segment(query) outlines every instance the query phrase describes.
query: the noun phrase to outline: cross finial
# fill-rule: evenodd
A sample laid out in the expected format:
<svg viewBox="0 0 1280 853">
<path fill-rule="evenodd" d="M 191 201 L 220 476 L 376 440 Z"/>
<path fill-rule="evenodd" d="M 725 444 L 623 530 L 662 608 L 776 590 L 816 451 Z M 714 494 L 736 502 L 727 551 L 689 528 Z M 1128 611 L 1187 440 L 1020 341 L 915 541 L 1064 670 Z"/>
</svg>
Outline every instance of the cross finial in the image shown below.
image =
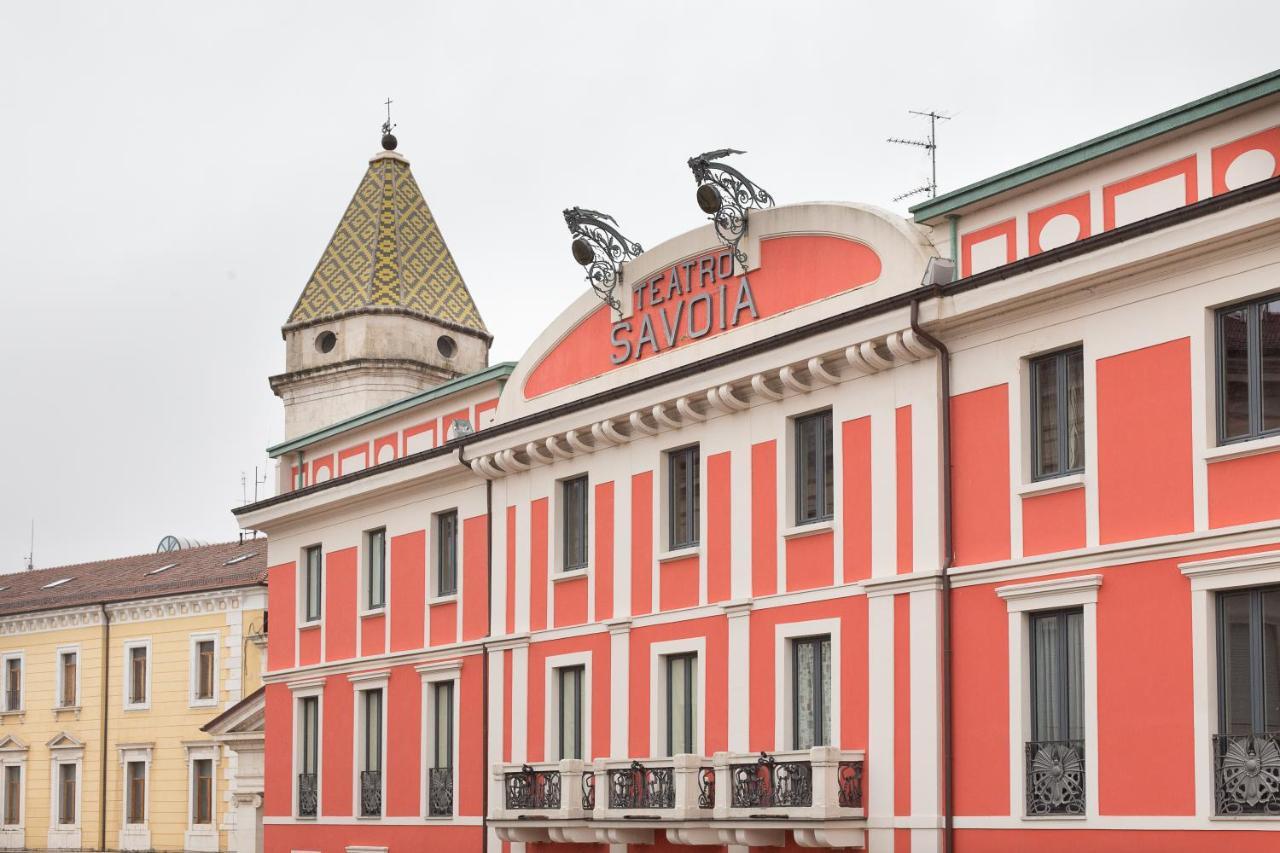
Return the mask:
<svg viewBox="0 0 1280 853">
<path fill-rule="evenodd" d="M 382 127 L 382 145 L 385 150 L 392 151 L 396 148 L 397 144 L 396 137 L 391 132 L 395 126 L 391 120 L 391 113 L 390 109 L 393 101 L 388 97 L 385 102 L 387 113 L 387 118 Z"/>
<path fill-rule="evenodd" d="M 382 132 L 387 135 L 396 126 L 391 121 L 391 110 L 390 108 L 393 101 L 388 97 L 385 103 L 387 114 L 387 118 L 382 127 Z"/>
</svg>

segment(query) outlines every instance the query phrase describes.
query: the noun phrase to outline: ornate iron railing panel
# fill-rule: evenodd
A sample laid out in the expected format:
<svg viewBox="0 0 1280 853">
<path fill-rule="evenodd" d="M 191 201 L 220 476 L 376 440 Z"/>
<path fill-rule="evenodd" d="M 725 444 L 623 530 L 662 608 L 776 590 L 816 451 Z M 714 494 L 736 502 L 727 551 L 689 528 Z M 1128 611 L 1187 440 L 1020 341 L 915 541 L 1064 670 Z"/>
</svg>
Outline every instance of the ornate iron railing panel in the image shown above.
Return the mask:
<svg viewBox="0 0 1280 853">
<path fill-rule="evenodd" d="M 716 779 L 714 767 L 700 767 L 698 773 L 698 783 L 699 787 L 698 804 L 699 809 L 711 809 L 715 808 L 716 788 Z"/>
<path fill-rule="evenodd" d="M 382 812 L 382 792 L 381 788 L 382 778 L 381 772 L 377 770 L 363 770 L 360 774 L 360 792 L 361 816 L 380 816 Z"/>
<path fill-rule="evenodd" d="M 1086 771 L 1083 741 L 1078 740 L 1027 742 L 1025 749 L 1026 771 L 1026 808 L 1029 816 L 1052 815 L 1083 815 L 1085 811 L 1085 795 Z"/>
<path fill-rule="evenodd" d="M 864 766 L 862 761 L 842 761 L 837 765 L 838 805 L 843 808 L 863 808 L 863 772 Z"/>
<path fill-rule="evenodd" d="M 808 761 L 787 761 L 779 762 L 766 753 L 761 753 L 760 758 L 752 764 L 734 764 L 730 766 L 732 789 L 731 803 L 734 808 L 812 807 L 812 764 Z"/>
<path fill-rule="evenodd" d="M 591 771 L 587 771 L 582 774 L 582 807 L 584 811 L 589 812 L 593 811 L 595 807 L 595 773 Z"/>
<path fill-rule="evenodd" d="M 559 809 L 561 804 L 561 779 L 559 770 L 535 770 L 526 763 L 519 772 L 509 772 L 504 774 L 505 805 L 508 810 L 552 810 Z"/>
<path fill-rule="evenodd" d="M 429 781 L 428 814 L 432 816 L 448 816 L 453 814 L 453 795 L 454 791 L 453 780 L 453 769 L 449 767 L 442 767 L 429 769 Z"/>
<path fill-rule="evenodd" d="M 1215 811 L 1218 815 L 1254 815 L 1273 816 L 1280 815 L 1280 732 L 1245 735 L 1214 735 Z"/>
<path fill-rule="evenodd" d="M 636 760 L 628 768 L 610 769 L 608 773 L 610 808 L 617 809 L 674 809 L 675 803 L 674 768 L 648 768 Z"/>
<path fill-rule="evenodd" d="M 316 817 L 318 804 L 318 784 L 317 775 L 313 773 L 299 773 L 298 778 L 297 798 L 298 796 L 297 810 L 299 817 Z"/>
</svg>

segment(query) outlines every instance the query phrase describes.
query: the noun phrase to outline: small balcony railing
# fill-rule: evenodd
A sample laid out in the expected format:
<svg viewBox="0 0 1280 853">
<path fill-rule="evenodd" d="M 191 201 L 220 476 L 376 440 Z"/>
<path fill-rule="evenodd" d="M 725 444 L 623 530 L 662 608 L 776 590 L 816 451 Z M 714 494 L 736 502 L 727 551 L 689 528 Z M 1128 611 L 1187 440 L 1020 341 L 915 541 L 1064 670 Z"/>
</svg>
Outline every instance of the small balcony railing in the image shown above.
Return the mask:
<svg viewBox="0 0 1280 853">
<path fill-rule="evenodd" d="M 582 761 L 565 759 L 559 762 L 549 762 L 515 765 L 494 765 L 493 777 L 502 783 L 501 805 L 503 813 L 510 817 L 571 819 L 583 817 L 582 799 L 584 767 Z"/>
<path fill-rule="evenodd" d="M 312 818 L 317 816 L 318 796 L 318 782 L 317 775 L 313 773 L 300 773 L 298 777 L 297 794 L 297 812 L 300 817 Z"/>
<path fill-rule="evenodd" d="M 1217 735 L 1213 737 L 1215 810 L 1216 814 L 1226 816 L 1280 816 L 1280 732 L 1245 735 Z"/>
<path fill-rule="evenodd" d="M 1032 741 L 1025 744 L 1026 811 L 1029 816 L 1082 815 L 1085 813 L 1086 772 L 1084 742 L 1080 740 L 1062 740 L 1058 741 Z"/>
<path fill-rule="evenodd" d="M 382 775 L 380 770 L 363 770 L 360 774 L 360 814 L 364 817 L 376 817 L 382 815 Z"/>
<path fill-rule="evenodd" d="M 609 759 L 596 761 L 595 776 L 606 786 L 595 799 L 594 817 L 598 819 L 629 819 L 646 818 L 683 820 L 700 817 L 711 817 L 715 802 L 715 770 L 710 760 L 694 754 L 682 754 L 671 757 L 636 759 Z"/>
<path fill-rule="evenodd" d="M 449 816 L 453 814 L 454 775 L 452 767 L 441 767 L 429 769 L 428 814 L 433 817 Z"/>
<path fill-rule="evenodd" d="M 863 795 L 865 756 L 862 751 L 842 751 L 834 747 L 821 746 L 802 751 L 749 755 L 717 753 L 715 760 L 717 783 L 727 791 L 727 796 L 716 804 L 716 816 L 730 818 L 780 816 L 808 818 L 861 817 L 863 813 Z"/>
</svg>

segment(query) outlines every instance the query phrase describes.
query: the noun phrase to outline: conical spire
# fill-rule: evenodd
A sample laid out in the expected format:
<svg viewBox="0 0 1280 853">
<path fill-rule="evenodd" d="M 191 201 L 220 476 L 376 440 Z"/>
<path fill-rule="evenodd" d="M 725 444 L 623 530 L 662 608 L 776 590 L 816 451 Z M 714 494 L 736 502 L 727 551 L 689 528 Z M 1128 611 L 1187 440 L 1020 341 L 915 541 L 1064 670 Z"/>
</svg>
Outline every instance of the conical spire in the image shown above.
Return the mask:
<svg viewBox="0 0 1280 853">
<path fill-rule="evenodd" d="M 286 329 L 297 324 L 306 324 L 363 310 L 397 309 L 488 337 L 488 332 L 434 218 L 410 170 L 408 160 L 391 149 L 372 156 L 367 171 L 286 324 Z"/>
</svg>

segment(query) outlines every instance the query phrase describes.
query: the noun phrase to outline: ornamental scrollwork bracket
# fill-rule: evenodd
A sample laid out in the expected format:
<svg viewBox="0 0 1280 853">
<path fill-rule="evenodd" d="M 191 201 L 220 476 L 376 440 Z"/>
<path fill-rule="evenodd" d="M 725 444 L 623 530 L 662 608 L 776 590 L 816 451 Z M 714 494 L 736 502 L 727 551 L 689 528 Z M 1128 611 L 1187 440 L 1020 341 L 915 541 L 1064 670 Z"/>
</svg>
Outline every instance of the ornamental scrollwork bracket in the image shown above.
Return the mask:
<svg viewBox="0 0 1280 853">
<path fill-rule="evenodd" d="M 733 167 L 720 161 L 725 157 L 746 152 L 727 148 L 711 151 L 689 158 L 688 163 L 698 187 L 696 199 L 700 208 L 709 215 L 721 242 L 732 251 L 735 259 L 745 272 L 748 259 L 746 253 L 739 248 L 739 243 L 747 230 L 749 210 L 771 208 L 776 203 L 770 194 Z"/>
<path fill-rule="evenodd" d="M 574 238 L 571 247 L 574 259 L 585 268 L 587 281 L 599 297 L 615 311 L 620 310 L 620 304 L 615 294 L 615 287 L 621 280 L 621 263 L 638 257 L 644 250 L 640 244 L 626 238 L 619 230 L 613 217 L 600 212 L 575 206 L 563 211 L 566 224 Z"/>
</svg>

